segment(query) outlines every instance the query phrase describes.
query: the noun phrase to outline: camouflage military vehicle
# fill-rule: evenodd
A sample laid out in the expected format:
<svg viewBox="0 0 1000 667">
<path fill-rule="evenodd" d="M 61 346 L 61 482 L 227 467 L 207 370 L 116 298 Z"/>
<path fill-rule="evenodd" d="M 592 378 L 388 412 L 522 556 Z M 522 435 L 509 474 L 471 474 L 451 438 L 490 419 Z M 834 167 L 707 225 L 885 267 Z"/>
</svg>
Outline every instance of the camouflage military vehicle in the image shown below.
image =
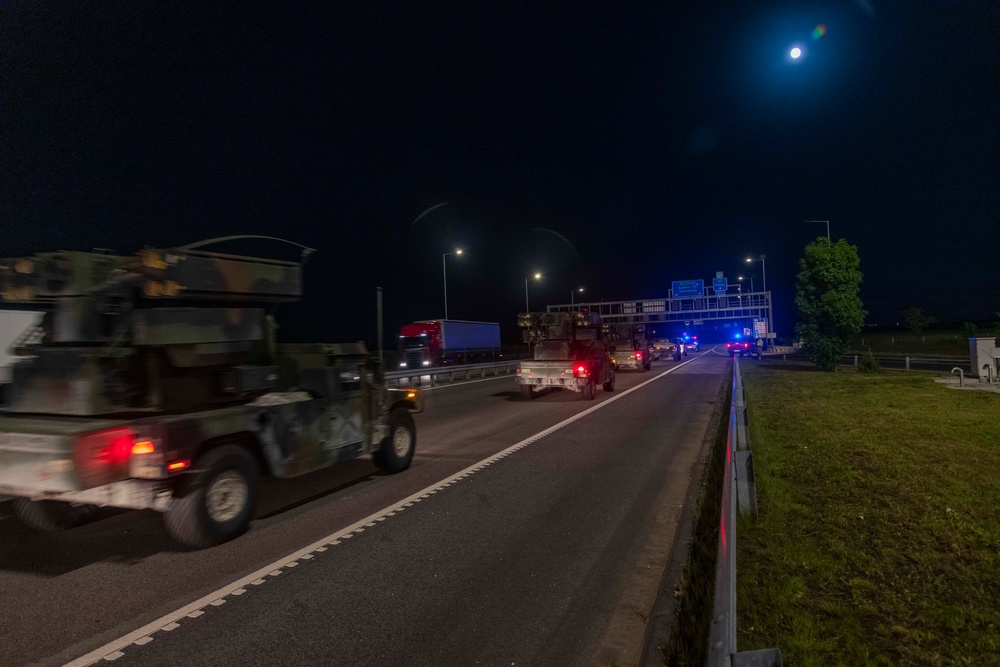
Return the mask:
<svg viewBox="0 0 1000 667">
<path fill-rule="evenodd" d="M 420 410 L 419 390 L 387 390 L 377 360 L 371 358 L 363 343 L 276 345 L 269 307 L 301 297 L 301 266 L 297 263 L 203 251 L 204 243 L 179 248 L 143 250 L 130 257 L 78 252 L 43 253 L 30 257 L 0 260 L 0 298 L 9 303 L 29 303 L 45 311 L 41 324 L 14 341 L 14 352 L 29 358 L 14 365 L 0 420 L 0 494 L 14 495 L 14 510 L 23 521 L 39 530 L 72 527 L 103 506 L 162 511 L 168 532 L 181 543 L 201 549 L 238 536 L 253 517 L 260 475 L 293 477 L 369 453 L 376 465 L 392 473 L 407 469 L 415 452 L 416 430 L 410 413 Z"/>
<path fill-rule="evenodd" d="M 649 338 L 645 324 L 613 324 L 604 326 L 604 335 L 612 341 L 611 355 L 618 369 L 629 368 L 642 372 L 650 369 L 654 354 L 654 347 Z"/>
<path fill-rule="evenodd" d="M 582 394 L 584 399 L 593 400 L 596 396 L 596 387 L 599 383 L 608 393 L 615 389 L 615 375 L 606 340 L 602 336 L 600 315 L 590 312 L 520 313 L 518 324 L 522 328 L 525 342 L 534 343 L 534 359 L 521 361 L 516 372 L 516 380 L 523 398 L 530 399 L 539 391 L 546 388 L 568 389 Z"/>
</svg>

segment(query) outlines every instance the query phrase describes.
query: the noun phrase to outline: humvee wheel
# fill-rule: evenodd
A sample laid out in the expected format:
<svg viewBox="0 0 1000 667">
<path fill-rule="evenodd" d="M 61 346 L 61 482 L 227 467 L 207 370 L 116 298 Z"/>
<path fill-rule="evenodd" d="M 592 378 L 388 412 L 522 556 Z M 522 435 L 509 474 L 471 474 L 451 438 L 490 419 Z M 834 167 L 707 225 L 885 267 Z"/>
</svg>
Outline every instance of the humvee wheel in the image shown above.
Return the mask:
<svg viewBox="0 0 1000 667">
<path fill-rule="evenodd" d="M 603 383 L 603 388 L 605 392 L 613 392 L 615 388 L 615 374 L 613 373 L 610 378 L 607 382 Z"/>
<path fill-rule="evenodd" d="M 34 501 L 24 498 L 18 498 L 13 501 L 13 509 L 15 514 L 22 523 L 35 530 L 46 532 L 55 532 L 72 528 L 87 522 L 95 516 L 98 510 L 98 506 L 83 504 L 74 504 L 63 502 L 46 500 Z"/>
<path fill-rule="evenodd" d="M 523 383 L 520 387 L 520 394 L 522 399 L 526 400 L 530 400 L 533 398 L 533 394 L 531 386 Z"/>
<path fill-rule="evenodd" d="M 416 429 L 411 415 L 403 408 L 396 408 L 390 413 L 388 427 L 388 435 L 383 440 L 378 450 L 373 452 L 373 461 L 377 467 L 387 472 L 394 473 L 403 471 L 410 466 L 414 454 L 416 439 Z"/>
<path fill-rule="evenodd" d="M 224 445 L 208 451 L 194 466 L 196 470 L 175 494 L 164 516 L 164 522 L 168 532 L 176 541 L 193 548 L 206 548 L 230 540 L 244 532 L 253 515 L 257 497 L 257 463 L 249 451 L 237 445 Z"/>
<path fill-rule="evenodd" d="M 596 385 L 594 381 L 590 379 L 584 387 L 582 392 L 584 400 L 594 400 L 596 396 Z"/>
</svg>

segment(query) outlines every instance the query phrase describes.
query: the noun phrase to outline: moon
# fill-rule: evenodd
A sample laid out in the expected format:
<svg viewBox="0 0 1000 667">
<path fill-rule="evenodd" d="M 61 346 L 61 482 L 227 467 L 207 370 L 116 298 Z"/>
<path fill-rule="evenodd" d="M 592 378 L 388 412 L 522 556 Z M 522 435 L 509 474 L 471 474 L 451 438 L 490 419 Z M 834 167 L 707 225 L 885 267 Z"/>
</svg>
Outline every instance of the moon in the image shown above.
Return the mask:
<svg viewBox="0 0 1000 667">
<path fill-rule="evenodd" d="M 800 48 L 799 47 L 795 47 L 791 49 L 790 54 L 791 58 L 795 59 L 799 58 L 802 54 L 802 52 Z"/>
</svg>

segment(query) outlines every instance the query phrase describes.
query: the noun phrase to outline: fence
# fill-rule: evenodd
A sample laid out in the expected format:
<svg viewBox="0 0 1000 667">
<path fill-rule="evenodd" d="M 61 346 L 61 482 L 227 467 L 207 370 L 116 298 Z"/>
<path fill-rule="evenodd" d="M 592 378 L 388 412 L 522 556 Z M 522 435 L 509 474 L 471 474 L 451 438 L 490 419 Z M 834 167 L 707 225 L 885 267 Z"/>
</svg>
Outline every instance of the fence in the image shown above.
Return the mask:
<svg viewBox="0 0 1000 667">
<path fill-rule="evenodd" d="M 780 648 L 737 652 L 736 629 L 736 525 L 737 513 L 756 513 L 756 501 L 745 398 L 738 357 L 733 357 L 732 397 L 729 428 L 726 446 L 726 467 L 723 482 L 714 600 L 708 650 L 707 667 L 782 667 Z"/>
</svg>

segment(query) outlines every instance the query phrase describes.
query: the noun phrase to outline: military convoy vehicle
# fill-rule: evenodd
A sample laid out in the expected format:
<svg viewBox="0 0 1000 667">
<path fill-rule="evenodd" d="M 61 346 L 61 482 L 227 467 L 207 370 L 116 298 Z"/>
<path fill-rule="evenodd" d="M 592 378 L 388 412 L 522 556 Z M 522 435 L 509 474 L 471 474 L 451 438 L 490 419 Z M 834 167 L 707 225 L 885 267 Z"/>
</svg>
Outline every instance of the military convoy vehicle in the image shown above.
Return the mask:
<svg viewBox="0 0 1000 667">
<path fill-rule="evenodd" d="M 547 388 L 567 389 L 582 393 L 584 399 L 593 400 L 596 396 L 596 388 L 599 383 L 608 393 L 615 389 L 615 371 L 609 352 L 608 342 L 602 333 L 600 316 L 595 312 L 569 312 L 520 313 L 518 321 L 525 341 L 533 345 L 533 360 L 521 360 L 515 376 L 523 399 L 531 399 L 540 391 Z"/>
<path fill-rule="evenodd" d="M 650 370 L 654 354 L 654 347 L 649 337 L 645 324 L 606 324 L 603 328 L 605 337 L 612 341 L 611 355 L 618 369 L 632 369 L 640 372 Z"/>
<path fill-rule="evenodd" d="M 29 526 L 47 530 L 73 527 L 104 506 L 161 511 L 169 534 L 189 547 L 204 548 L 241 534 L 254 515 L 259 476 L 293 477 L 369 453 L 381 469 L 396 473 L 410 466 L 417 435 L 411 413 L 421 410 L 419 389 L 387 390 L 378 360 L 371 357 L 363 343 L 277 345 L 271 308 L 301 298 L 300 263 L 204 251 L 204 242 L 179 248 L 146 249 L 130 256 L 80 252 L 54 252 L 0 261 L 0 298 L 8 303 L 27 304 L 44 312 L 41 322 L 14 341 L 11 354 L 27 357 L 13 366 L 0 417 L 0 494 L 15 496 L 14 511 Z"/>
</svg>

